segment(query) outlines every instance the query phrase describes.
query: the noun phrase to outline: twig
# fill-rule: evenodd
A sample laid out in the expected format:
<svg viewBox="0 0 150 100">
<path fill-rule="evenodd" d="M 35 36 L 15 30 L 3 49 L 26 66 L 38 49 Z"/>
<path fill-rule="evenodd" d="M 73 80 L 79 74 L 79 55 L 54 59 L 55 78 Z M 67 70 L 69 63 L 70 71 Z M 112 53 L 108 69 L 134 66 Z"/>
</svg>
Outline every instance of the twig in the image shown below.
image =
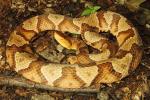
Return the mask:
<svg viewBox="0 0 150 100">
<path fill-rule="evenodd" d="M 84 92 L 95 93 L 99 91 L 99 89 L 92 89 L 88 88 L 80 89 L 65 89 L 63 88 L 51 87 L 47 85 L 38 84 L 27 80 L 26 79 L 18 78 L 15 77 L 15 78 L 10 77 L 6 76 L 2 76 L 1 74 L 0 79 L 0 85 L 4 85 L 15 86 L 25 87 L 30 88 L 35 88 L 47 90 L 53 91 L 68 92 Z"/>
</svg>

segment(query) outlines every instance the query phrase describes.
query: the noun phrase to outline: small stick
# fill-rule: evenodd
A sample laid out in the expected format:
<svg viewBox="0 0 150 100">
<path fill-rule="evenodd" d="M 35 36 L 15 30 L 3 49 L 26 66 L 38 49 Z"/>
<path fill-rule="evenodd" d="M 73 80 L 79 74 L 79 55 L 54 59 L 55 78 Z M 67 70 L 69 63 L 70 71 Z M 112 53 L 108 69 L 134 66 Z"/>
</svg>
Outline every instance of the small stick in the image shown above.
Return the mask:
<svg viewBox="0 0 150 100">
<path fill-rule="evenodd" d="M 0 79 L 0 85 L 4 85 L 15 86 L 25 87 L 30 88 L 35 88 L 47 90 L 53 91 L 57 91 L 58 93 L 58 91 L 63 92 L 84 92 L 95 93 L 99 92 L 99 89 L 92 89 L 88 88 L 80 89 L 67 89 L 55 87 L 51 87 L 47 85 L 44 85 L 32 82 L 28 80 L 21 78 L 13 77 L 15 78 L 8 76 L 10 77 L 6 76 L 2 76 L 1 74 Z"/>
</svg>

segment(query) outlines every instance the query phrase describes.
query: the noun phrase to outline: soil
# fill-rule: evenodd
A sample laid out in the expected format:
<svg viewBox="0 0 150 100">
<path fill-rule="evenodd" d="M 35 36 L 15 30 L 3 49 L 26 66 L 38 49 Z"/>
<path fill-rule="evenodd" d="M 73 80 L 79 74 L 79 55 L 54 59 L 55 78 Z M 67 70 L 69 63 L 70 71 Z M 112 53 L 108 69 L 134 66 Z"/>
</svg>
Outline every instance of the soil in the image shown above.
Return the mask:
<svg viewBox="0 0 150 100">
<path fill-rule="evenodd" d="M 44 89 L 21 87 L 23 86 L 11 86 L 7 84 L 0 84 L 0 100 L 100 100 L 149 100 L 150 96 L 150 5 L 149 7 L 150 1 L 148 0 L 143 0 L 143 2 L 138 2 L 141 0 L 128 0 L 133 2 L 127 2 L 126 0 L 4 0 L 0 0 L 0 77 L 10 77 L 15 78 L 13 77 L 18 77 L 23 78 L 12 70 L 6 62 L 5 53 L 5 46 L 11 31 L 15 29 L 15 27 L 21 23 L 25 20 L 33 16 L 38 15 L 45 13 L 53 13 L 60 14 L 72 17 L 77 17 L 81 16 L 82 12 L 89 6 L 98 6 L 102 7 L 98 10 L 109 10 L 114 11 L 123 15 L 129 19 L 134 25 L 138 30 L 141 37 L 143 41 L 143 57 L 141 62 L 138 68 L 132 73 L 127 77 L 121 80 L 120 82 L 111 84 L 103 84 L 98 92 L 94 93 L 74 92 L 52 91 Z M 34 48 L 38 48 L 36 52 L 42 56 L 46 56 L 49 52 L 53 54 L 48 54 L 52 57 L 46 59 L 58 63 L 66 63 L 65 54 L 70 53 L 73 55 L 76 53 L 73 51 L 68 51 L 63 48 L 52 39 L 51 40 L 47 39 L 47 35 L 34 41 L 33 46 Z M 39 44 L 46 44 L 46 47 L 39 46 Z M 39 51 L 42 49 L 45 49 L 44 53 Z M 0 82 L 1 80 L 3 78 L 0 78 Z M 124 1 L 124 3 L 120 2 Z"/>
</svg>

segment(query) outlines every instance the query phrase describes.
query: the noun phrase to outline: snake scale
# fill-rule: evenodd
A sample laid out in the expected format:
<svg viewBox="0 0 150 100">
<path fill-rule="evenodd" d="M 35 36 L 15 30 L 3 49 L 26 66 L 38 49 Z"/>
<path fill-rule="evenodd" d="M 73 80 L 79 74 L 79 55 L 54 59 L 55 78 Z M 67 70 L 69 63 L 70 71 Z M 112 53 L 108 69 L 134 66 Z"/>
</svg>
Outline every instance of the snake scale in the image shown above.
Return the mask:
<svg viewBox="0 0 150 100">
<path fill-rule="evenodd" d="M 112 83 L 120 80 L 128 75 L 135 70 L 140 62 L 142 55 L 142 51 L 141 47 L 142 43 L 141 39 L 137 31 L 130 21 L 129 21 L 123 16 L 117 13 L 110 11 L 100 11 L 90 15 L 77 18 L 72 18 L 61 15 L 55 14 L 45 14 L 33 17 L 25 21 L 21 24 L 11 33 L 6 46 L 6 53 L 7 61 L 13 70 L 20 74 L 24 77 L 32 81 L 54 87 L 65 88 L 84 88 L 91 87 L 96 88 L 100 86 L 100 84 L 106 83 Z M 68 49 L 74 49 L 76 50 L 80 48 L 78 43 L 65 35 L 65 32 L 68 32 L 79 35 L 82 37 L 83 42 L 92 47 L 99 50 L 101 52 L 97 54 L 85 54 L 81 60 L 87 60 L 93 64 L 89 64 L 82 66 L 80 64 L 72 62 L 69 64 L 62 64 L 47 62 L 41 59 L 41 56 L 37 56 L 31 47 L 31 41 L 35 39 L 36 37 L 41 35 L 39 33 L 47 30 L 52 30 L 56 31 L 53 35 L 57 42 L 61 44 L 64 47 Z M 115 45 L 109 41 L 109 39 L 102 35 L 101 36 L 101 32 L 110 32 L 116 39 L 116 43 Z M 73 62 L 75 60 L 70 58 Z"/>
</svg>

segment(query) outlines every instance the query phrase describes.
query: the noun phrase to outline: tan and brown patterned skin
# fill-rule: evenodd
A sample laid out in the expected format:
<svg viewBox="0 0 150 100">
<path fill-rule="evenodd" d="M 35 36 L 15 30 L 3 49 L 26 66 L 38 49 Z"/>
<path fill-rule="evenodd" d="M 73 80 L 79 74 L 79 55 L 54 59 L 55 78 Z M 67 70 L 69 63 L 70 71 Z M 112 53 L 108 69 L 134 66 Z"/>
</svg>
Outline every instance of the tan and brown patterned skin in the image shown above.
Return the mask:
<svg viewBox="0 0 150 100">
<path fill-rule="evenodd" d="M 45 14 L 38 16 L 33 17 L 25 21 L 14 30 L 11 34 L 8 40 L 7 45 L 6 55 L 7 57 L 7 61 L 11 67 L 17 72 L 22 75 L 26 78 L 32 81 L 54 87 L 65 88 L 77 88 L 96 87 L 103 83 L 110 83 L 118 81 L 127 76 L 131 72 L 136 69 L 141 59 L 142 54 L 142 50 L 139 48 L 142 44 L 141 40 L 137 31 L 133 26 L 126 18 L 119 14 L 114 12 L 108 11 L 100 11 L 95 13 L 88 16 L 77 18 L 69 18 L 65 16 L 61 15 L 53 14 Z M 31 41 L 38 36 L 40 32 L 47 30 L 55 30 L 60 32 L 54 32 L 54 37 L 60 44 L 66 48 L 71 49 L 78 49 L 78 43 L 66 37 L 60 33 L 69 32 L 75 34 L 81 35 L 82 38 L 85 43 L 101 51 L 101 53 L 97 54 L 87 54 L 86 57 L 92 61 L 94 61 L 94 64 L 86 66 L 80 66 L 80 64 L 72 63 L 74 64 L 61 64 L 47 63 L 43 61 L 40 57 L 35 54 L 30 47 Z M 108 39 L 102 36 L 99 32 L 106 32 L 110 31 L 111 34 L 116 37 L 118 47 L 114 46 L 110 43 Z"/>
</svg>

